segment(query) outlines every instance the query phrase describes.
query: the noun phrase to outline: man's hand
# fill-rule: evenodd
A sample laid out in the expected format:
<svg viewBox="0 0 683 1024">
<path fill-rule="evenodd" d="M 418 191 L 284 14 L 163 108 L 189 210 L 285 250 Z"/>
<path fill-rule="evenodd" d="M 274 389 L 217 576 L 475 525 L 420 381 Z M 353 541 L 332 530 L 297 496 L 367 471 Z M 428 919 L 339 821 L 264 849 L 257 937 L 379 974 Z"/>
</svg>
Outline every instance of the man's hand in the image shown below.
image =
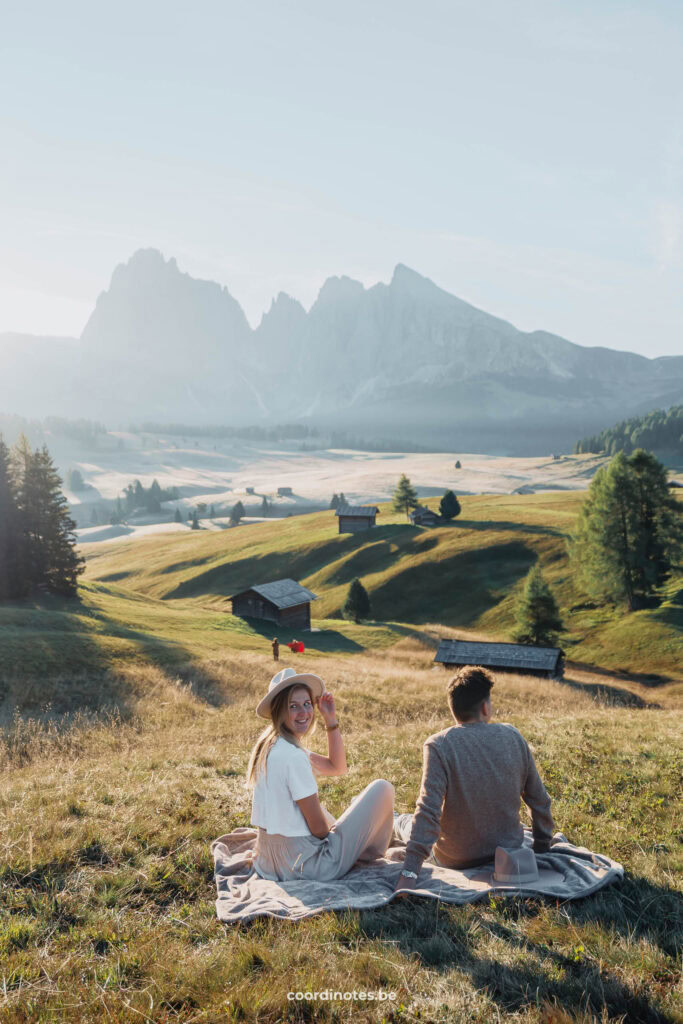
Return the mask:
<svg viewBox="0 0 683 1024">
<path fill-rule="evenodd" d="M 411 890 L 415 890 L 418 886 L 418 879 L 407 877 L 399 873 L 399 875 L 395 884 L 394 891 L 397 894 L 408 894 Z"/>
</svg>

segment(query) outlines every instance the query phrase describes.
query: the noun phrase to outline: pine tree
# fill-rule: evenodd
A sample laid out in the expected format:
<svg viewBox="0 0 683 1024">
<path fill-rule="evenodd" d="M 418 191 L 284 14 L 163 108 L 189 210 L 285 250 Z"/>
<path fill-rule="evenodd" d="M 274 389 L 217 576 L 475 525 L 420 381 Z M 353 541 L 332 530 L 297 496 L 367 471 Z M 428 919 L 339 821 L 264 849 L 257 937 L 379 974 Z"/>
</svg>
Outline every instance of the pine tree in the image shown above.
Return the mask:
<svg viewBox="0 0 683 1024">
<path fill-rule="evenodd" d="M 96 506 L 93 506 L 91 510 L 90 521 L 92 526 L 96 526 L 99 525 L 99 516 L 98 511 Z"/>
<path fill-rule="evenodd" d="M 338 500 L 338 507 L 343 507 L 347 505 L 348 504 L 344 492 L 340 492 Z"/>
<path fill-rule="evenodd" d="M 9 450 L 0 436 L 0 601 L 22 597 L 27 591 L 26 584 L 21 575 L 21 558 L 23 546 L 23 537 L 12 476 Z"/>
<path fill-rule="evenodd" d="M 261 506 L 261 516 L 266 517 L 269 515 L 269 505 L 265 494 L 262 499 Z"/>
<path fill-rule="evenodd" d="M 191 530 L 199 530 L 200 528 L 197 514 L 196 510 L 192 513 L 191 520 Z"/>
<path fill-rule="evenodd" d="M 68 471 L 67 478 L 67 482 L 69 489 L 73 492 L 79 492 L 85 490 L 85 483 L 82 475 L 79 469 L 73 468 Z"/>
<path fill-rule="evenodd" d="M 210 507 L 209 514 L 209 518 L 213 519 L 216 515 L 215 509 L 213 503 Z"/>
<path fill-rule="evenodd" d="M 339 506 L 339 497 L 335 492 L 330 500 L 329 509 L 336 510 Z"/>
<path fill-rule="evenodd" d="M 342 612 L 345 619 L 352 619 L 357 625 L 361 620 L 370 618 L 371 612 L 371 603 L 367 592 L 360 580 L 356 578 L 352 582 L 349 588 Z"/>
<path fill-rule="evenodd" d="M 571 544 L 571 552 L 578 576 L 587 593 L 601 600 L 625 601 L 630 611 L 649 603 L 668 575 L 683 546 L 682 508 L 670 494 L 667 486 L 665 469 L 651 453 L 638 449 L 630 457 L 620 452 L 594 476 L 586 499 L 580 511 L 577 529 Z"/>
<path fill-rule="evenodd" d="M 517 628 L 513 635 L 513 639 L 520 643 L 544 646 L 554 646 L 558 635 L 564 628 L 557 604 L 550 588 L 544 578 L 538 565 L 534 565 L 527 576 L 516 606 L 515 613 Z"/>
<path fill-rule="evenodd" d="M 174 522 L 176 523 L 180 523 L 182 522 L 182 518 L 179 507 L 175 509 L 174 518 Z"/>
<path fill-rule="evenodd" d="M 393 511 L 403 511 L 408 515 L 411 509 L 418 505 L 418 496 L 409 479 L 404 473 L 399 479 L 398 484 L 394 492 L 392 505 Z"/>
<path fill-rule="evenodd" d="M 155 478 L 145 496 L 145 507 L 148 512 L 153 513 L 159 512 L 161 509 L 161 501 L 163 496 L 161 487 Z"/>
<path fill-rule="evenodd" d="M 230 522 L 232 526 L 237 526 L 242 518 L 244 517 L 245 511 L 241 501 L 238 500 L 231 511 L 230 518 Z"/>
<path fill-rule="evenodd" d="M 457 469 L 461 469 L 461 464 L 460 460 L 457 460 L 455 463 L 455 468 Z"/>
<path fill-rule="evenodd" d="M 461 507 L 457 497 L 452 490 L 447 490 L 444 494 L 440 501 L 440 515 L 445 521 L 450 521 L 459 515 L 461 511 Z"/>
<path fill-rule="evenodd" d="M 24 538 L 24 569 L 28 586 L 44 585 L 53 592 L 71 596 L 76 595 L 78 578 L 84 567 L 84 561 L 76 552 L 75 523 L 68 513 L 68 503 L 62 491 L 62 481 L 45 446 L 32 453 L 26 439 L 21 438 L 14 454 L 17 477 L 17 501 Z"/>
</svg>

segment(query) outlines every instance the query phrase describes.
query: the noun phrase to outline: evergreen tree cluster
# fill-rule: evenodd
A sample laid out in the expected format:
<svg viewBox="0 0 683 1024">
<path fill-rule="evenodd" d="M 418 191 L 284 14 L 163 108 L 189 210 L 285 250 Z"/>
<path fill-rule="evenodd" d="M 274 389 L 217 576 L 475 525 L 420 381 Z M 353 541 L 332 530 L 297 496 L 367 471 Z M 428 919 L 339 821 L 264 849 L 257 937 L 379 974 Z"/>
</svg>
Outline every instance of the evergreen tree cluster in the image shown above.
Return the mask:
<svg viewBox="0 0 683 1024">
<path fill-rule="evenodd" d="M 11 452 L 0 438 L 0 600 L 11 600 L 25 597 L 37 588 L 45 588 L 52 592 L 71 596 L 76 593 L 78 577 L 83 570 L 84 561 L 75 551 L 75 524 L 68 512 L 68 505 L 62 490 L 62 482 L 45 445 L 33 451 L 25 437 L 21 437 Z"/>
<path fill-rule="evenodd" d="M 625 601 L 630 611 L 651 604 L 683 551 L 683 507 L 671 494 L 667 485 L 666 468 L 649 452 L 639 449 L 628 456 L 620 452 L 594 476 L 580 514 L 576 532 L 572 540 L 571 551 L 579 578 L 586 592 L 599 599 L 617 602 Z"/>
<path fill-rule="evenodd" d="M 143 511 L 149 513 L 155 513 L 161 511 L 161 503 L 167 501 L 178 500 L 179 494 L 177 487 L 163 489 L 155 478 L 149 488 L 145 488 L 137 478 L 124 489 L 124 515 L 130 515 L 138 511 Z"/>
<path fill-rule="evenodd" d="M 30 419 L 14 414 L 0 413 L 0 432 L 8 445 L 16 443 L 23 434 L 33 446 L 43 445 L 55 436 L 69 438 L 89 447 L 96 447 L 98 436 L 107 433 L 106 427 L 101 423 L 85 419 L 72 420 L 66 418 L 51 416 L 42 420 Z"/>
<path fill-rule="evenodd" d="M 183 438 L 207 437 L 220 439 L 227 438 L 236 438 L 259 441 L 298 440 L 319 437 L 319 431 L 314 426 L 298 423 L 278 424 L 268 428 L 258 425 L 239 427 L 224 425 L 202 426 L 174 423 L 145 422 L 141 425 L 131 425 L 129 429 L 131 433 L 144 434 L 179 436 Z"/>
<path fill-rule="evenodd" d="M 650 450 L 667 451 L 683 456 L 683 404 L 666 410 L 659 409 L 640 417 L 636 417 L 622 422 L 611 428 L 604 430 L 599 434 L 579 441 L 574 448 L 575 454 L 588 453 L 616 455 L 619 451 L 629 455 L 639 448 Z"/>
</svg>

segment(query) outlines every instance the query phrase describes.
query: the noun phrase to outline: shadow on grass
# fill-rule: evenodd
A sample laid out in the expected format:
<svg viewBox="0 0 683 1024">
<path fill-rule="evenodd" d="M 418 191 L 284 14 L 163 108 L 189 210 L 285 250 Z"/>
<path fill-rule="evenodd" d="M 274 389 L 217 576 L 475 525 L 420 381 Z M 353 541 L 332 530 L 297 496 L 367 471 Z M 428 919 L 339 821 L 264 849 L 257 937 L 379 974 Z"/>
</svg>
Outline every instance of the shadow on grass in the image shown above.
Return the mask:
<svg viewBox="0 0 683 1024">
<path fill-rule="evenodd" d="M 487 994 L 505 1013 L 515 1013 L 540 1005 L 557 1005 L 570 1012 L 600 1014 L 605 1007 L 610 1017 L 634 1024 L 673 1024 L 674 1019 L 658 1009 L 639 978 L 636 989 L 623 981 L 623 973 L 601 966 L 572 935 L 572 929 L 592 927 L 600 930 L 608 940 L 613 931 L 633 945 L 635 960 L 639 941 L 646 940 L 670 959 L 670 986 L 674 987 L 683 926 L 683 901 L 676 891 L 627 874 L 621 886 L 613 886 L 583 900 L 557 905 L 560 926 L 565 925 L 567 953 L 553 948 L 557 938 L 557 926 L 549 925 L 547 943 L 538 937 L 542 929 L 535 928 L 536 939 L 530 938 L 519 929 L 519 922 L 538 917 L 544 902 L 536 899 L 510 899 L 494 902 L 484 918 L 476 904 L 467 908 L 451 907 L 417 899 L 408 899 L 379 910 L 359 912 L 359 933 L 369 940 L 387 942 L 407 956 L 418 959 L 426 968 L 446 973 L 455 966 L 469 976 L 474 986 Z M 653 988 L 661 990 L 661 978 L 655 975 L 651 979 Z M 494 958 L 486 947 L 490 944 L 497 947 Z M 505 954 L 500 954 L 500 942 L 505 943 Z"/>
<path fill-rule="evenodd" d="M 301 629 L 284 629 L 276 623 L 267 620 L 243 617 L 243 619 L 255 633 L 264 638 L 264 649 L 269 648 L 273 637 L 277 636 L 280 643 L 280 653 L 281 659 L 291 654 L 285 645 L 296 638 L 303 641 L 306 648 L 319 652 L 332 653 L 356 653 L 364 650 L 363 646 L 336 630 L 326 628 L 314 633 Z"/>
<path fill-rule="evenodd" d="M 190 579 L 182 581 L 171 591 L 164 596 L 165 600 L 211 594 L 228 597 L 253 585 L 285 578 L 300 580 L 305 579 L 349 552 L 367 542 L 367 534 L 358 535 L 333 535 L 329 540 L 303 548 L 268 552 L 261 555 L 249 553 L 199 572 Z M 175 564 L 169 571 L 189 568 L 205 560 L 204 559 Z"/>
<path fill-rule="evenodd" d="M 678 681 L 673 677 L 652 673 L 636 673 L 618 669 L 604 668 L 587 663 L 572 660 L 567 662 L 567 669 L 574 668 L 594 674 L 621 679 L 627 682 L 633 682 L 641 684 L 647 687 L 655 687 Z"/>
<path fill-rule="evenodd" d="M 376 564 L 376 568 L 355 568 L 349 580 L 362 573 L 381 571 L 402 555 L 401 550 L 391 551 L 390 545 L 417 542 L 419 546 L 410 553 L 419 553 L 424 532 L 410 524 L 381 526 L 354 534 L 332 534 L 329 539 L 303 548 L 269 552 L 259 555 L 248 553 L 210 568 L 180 583 L 163 598 L 167 600 L 210 594 L 228 597 L 253 585 L 285 578 L 301 580 L 311 576 L 340 560 L 357 553 L 359 566 L 364 564 L 367 556 L 368 564 Z M 202 558 L 174 564 L 163 571 L 172 572 L 200 565 L 206 560 Z"/>
<path fill-rule="evenodd" d="M 378 618 L 421 624 L 433 622 L 466 626 L 475 624 L 484 613 L 496 605 L 509 590 L 525 576 L 536 559 L 536 553 L 519 540 L 474 550 L 457 552 L 440 560 L 409 566 L 373 589 L 371 597 L 374 611 Z"/>
<path fill-rule="evenodd" d="M 459 518 L 448 524 L 441 524 L 456 529 L 467 529 L 485 532 L 500 532 L 507 531 L 530 534 L 538 534 L 559 537 L 563 537 L 567 534 L 562 530 L 547 526 L 508 521 L 463 520 Z"/>
<path fill-rule="evenodd" d="M 224 689 L 205 666 L 197 664 L 194 654 L 181 643 L 161 638 L 112 619 L 99 608 L 95 610 L 77 598 L 69 599 L 48 596 L 3 608 L 11 614 L 13 624 L 10 629 L 0 621 L 3 656 L 0 671 L 0 719 L 18 713 L 22 716 L 48 716 L 53 723 L 58 715 L 68 716 L 75 711 L 110 714 L 114 710 L 124 722 L 133 715 L 135 702 L 125 672 L 112 667 L 112 659 L 118 657 L 122 664 L 154 666 L 179 676 L 199 699 L 214 706 L 226 703 Z M 123 642 L 117 651 L 117 641 Z"/>
<path fill-rule="evenodd" d="M 605 685 L 586 683 L 565 676 L 561 679 L 555 681 L 574 690 L 591 696 L 602 704 L 610 706 L 640 708 L 658 709 L 662 706 L 655 703 L 645 701 L 638 695 L 626 689 L 610 685 Z"/>
</svg>

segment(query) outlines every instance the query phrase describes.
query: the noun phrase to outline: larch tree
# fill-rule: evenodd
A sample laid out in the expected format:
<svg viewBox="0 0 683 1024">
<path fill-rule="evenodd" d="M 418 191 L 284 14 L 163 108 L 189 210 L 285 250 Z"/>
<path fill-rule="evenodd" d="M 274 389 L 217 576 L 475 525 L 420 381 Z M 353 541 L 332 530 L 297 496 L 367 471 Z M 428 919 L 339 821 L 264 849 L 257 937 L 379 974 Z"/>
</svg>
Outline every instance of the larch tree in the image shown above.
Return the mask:
<svg viewBox="0 0 683 1024">
<path fill-rule="evenodd" d="M 392 507 L 393 511 L 404 512 L 408 515 L 411 509 L 415 508 L 418 504 L 418 497 L 415 489 L 406 475 L 402 474 L 393 495 Z"/>
<path fill-rule="evenodd" d="M 667 486 L 665 469 L 652 453 L 639 449 L 628 456 L 621 451 L 593 477 L 586 500 L 580 511 L 576 533 L 572 539 L 570 549 L 580 583 L 588 594 L 600 600 L 625 602 L 630 612 L 651 603 L 658 589 L 668 576 L 683 548 L 683 507 L 672 497 Z"/>
</svg>

